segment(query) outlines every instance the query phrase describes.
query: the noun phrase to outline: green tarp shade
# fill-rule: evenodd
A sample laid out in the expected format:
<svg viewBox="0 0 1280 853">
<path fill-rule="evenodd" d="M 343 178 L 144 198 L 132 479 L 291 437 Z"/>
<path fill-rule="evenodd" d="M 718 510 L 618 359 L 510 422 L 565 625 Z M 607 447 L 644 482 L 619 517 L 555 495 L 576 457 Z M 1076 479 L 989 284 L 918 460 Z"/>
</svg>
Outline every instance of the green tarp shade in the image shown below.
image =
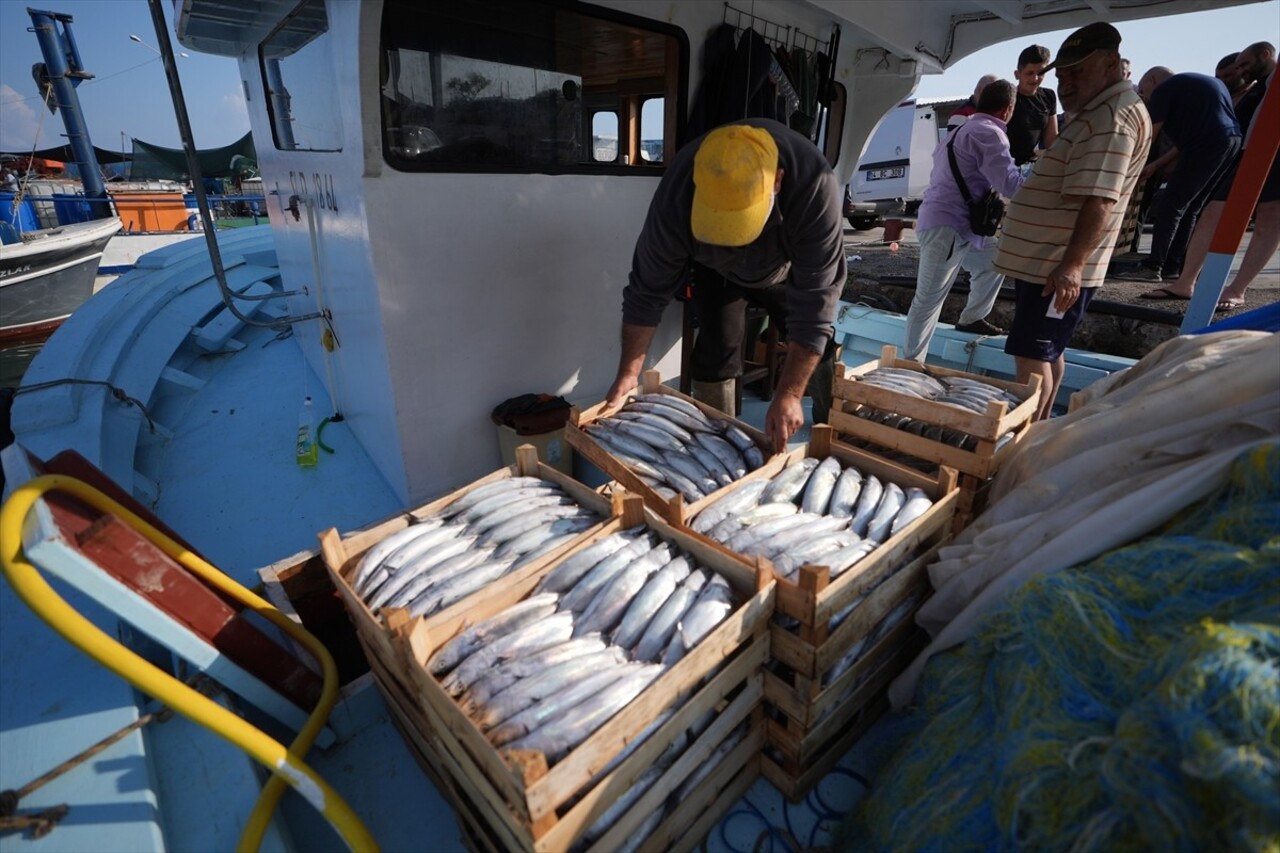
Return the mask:
<svg viewBox="0 0 1280 853">
<path fill-rule="evenodd" d="M 11 156 L 24 161 L 29 156 L 39 159 L 51 160 L 66 163 L 74 163 L 75 157 L 69 144 L 56 147 L 34 151 L 12 151 L 0 152 L 6 158 Z M 131 156 L 129 153 L 123 154 L 118 150 L 114 151 L 95 147 L 94 150 L 99 163 L 104 165 L 130 161 Z"/>
<path fill-rule="evenodd" d="M 134 139 L 132 165 L 130 172 L 130 180 L 186 180 L 190 178 L 186 155 L 183 149 L 165 148 Z M 238 155 L 251 161 L 252 166 L 256 169 L 257 157 L 251 133 L 247 134 L 231 145 L 220 148 L 198 150 L 197 154 L 202 175 L 207 178 L 226 178 L 235 177 L 242 172 L 231 163 Z"/>
</svg>

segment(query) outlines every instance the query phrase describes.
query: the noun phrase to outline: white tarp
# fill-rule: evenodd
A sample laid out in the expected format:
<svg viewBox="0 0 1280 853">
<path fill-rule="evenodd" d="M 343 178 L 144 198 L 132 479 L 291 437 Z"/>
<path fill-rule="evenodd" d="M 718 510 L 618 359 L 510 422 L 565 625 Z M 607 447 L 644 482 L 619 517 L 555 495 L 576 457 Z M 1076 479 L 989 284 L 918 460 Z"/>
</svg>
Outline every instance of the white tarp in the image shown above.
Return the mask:
<svg viewBox="0 0 1280 853">
<path fill-rule="evenodd" d="M 1101 380 L 1078 394 L 1071 414 L 1035 424 L 991 485 L 991 507 L 941 551 L 928 571 L 936 592 L 916 616 L 934 640 L 890 686 L 889 697 L 895 709 L 909 704 L 928 658 L 969 638 L 981 616 L 1000 604 L 1008 593 L 1032 577 L 1080 564 L 1146 533 L 1222 485 L 1233 460 L 1250 447 L 1280 435 L 1280 335 L 1237 331 L 1175 338 L 1162 344 L 1131 368 Z"/>
</svg>

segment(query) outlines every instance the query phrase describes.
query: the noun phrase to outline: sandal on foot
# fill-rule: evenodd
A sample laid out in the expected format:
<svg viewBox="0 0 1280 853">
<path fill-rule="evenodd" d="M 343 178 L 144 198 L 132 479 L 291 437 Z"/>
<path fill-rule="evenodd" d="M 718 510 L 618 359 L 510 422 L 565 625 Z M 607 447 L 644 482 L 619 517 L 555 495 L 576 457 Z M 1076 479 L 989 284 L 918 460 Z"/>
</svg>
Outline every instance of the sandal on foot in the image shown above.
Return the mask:
<svg viewBox="0 0 1280 853">
<path fill-rule="evenodd" d="M 1244 307 L 1245 302 L 1244 298 L 1224 298 L 1218 302 L 1215 311 L 1229 311 L 1238 309 Z"/>
<path fill-rule="evenodd" d="M 1179 294 L 1165 287 L 1161 287 L 1140 294 L 1139 298 L 1151 300 L 1180 300 L 1185 301 L 1190 299 L 1190 297 Z"/>
</svg>

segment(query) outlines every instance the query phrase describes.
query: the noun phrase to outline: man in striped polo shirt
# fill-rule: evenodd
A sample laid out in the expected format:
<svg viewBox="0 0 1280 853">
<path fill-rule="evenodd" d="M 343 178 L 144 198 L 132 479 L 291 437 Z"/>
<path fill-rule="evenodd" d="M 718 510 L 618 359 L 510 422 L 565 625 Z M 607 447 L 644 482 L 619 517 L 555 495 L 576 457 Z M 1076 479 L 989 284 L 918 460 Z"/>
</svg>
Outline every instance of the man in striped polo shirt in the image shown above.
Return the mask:
<svg viewBox="0 0 1280 853">
<path fill-rule="evenodd" d="M 1082 28 L 1067 38 L 1049 69 L 1057 69 L 1059 99 L 1074 118 L 1055 143 L 1035 164 L 1030 175 L 1012 199 L 1006 215 L 994 268 L 1014 280 L 1016 292 L 1015 315 L 1004 350 L 1015 358 L 1018 382 L 1027 382 L 1032 374 L 1043 377 L 1042 398 L 1037 419 L 1049 418 L 1064 370 L 1064 351 L 1097 288 L 1102 285 L 1127 204 L 1144 165 L 1151 142 L 1151 122 L 1146 109 L 1125 77 L 1118 48 L 1122 39 L 1117 29 L 1101 21 Z"/>
</svg>

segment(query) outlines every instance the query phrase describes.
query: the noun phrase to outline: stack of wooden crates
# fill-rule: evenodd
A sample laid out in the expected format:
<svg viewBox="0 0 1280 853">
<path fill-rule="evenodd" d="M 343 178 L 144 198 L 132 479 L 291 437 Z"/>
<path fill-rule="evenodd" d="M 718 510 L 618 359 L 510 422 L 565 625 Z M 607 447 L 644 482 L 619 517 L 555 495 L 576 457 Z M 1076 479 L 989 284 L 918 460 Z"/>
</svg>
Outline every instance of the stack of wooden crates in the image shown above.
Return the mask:
<svg viewBox="0 0 1280 853">
<path fill-rule="evenodd" d="M 945 465 L 959 472 L 959 500 L 954 521 L 955 533 L 964 528 L 985 508 L 990 482 L 1027 433 L 1040 404 L 1041 380 L 1035 375 L 1027 385 L 938 367 L 926 367 L 919 362 L 897 358 L 895 346 L 885 345 L 880 358 L 851 369 L 838 364 L 833 385 L 833 403 L 829 420 L 839 439 L 878 454 L 889 452 L 911 458 L 904 463 L 929 470 Z M 1022 402 L 1012 407 L 1003 402 L 990 402 L 982 415 L 955 406 L 911 396 L 861 381 L 857 378 L 883 367 L 915 371 L 937 377 L 964 377 L 1003 389 Z M 976 441 L 970 450 L 857 416 L 860 406 L 909 417 L 919 422 L 971 436 Z"/>
</svg>

